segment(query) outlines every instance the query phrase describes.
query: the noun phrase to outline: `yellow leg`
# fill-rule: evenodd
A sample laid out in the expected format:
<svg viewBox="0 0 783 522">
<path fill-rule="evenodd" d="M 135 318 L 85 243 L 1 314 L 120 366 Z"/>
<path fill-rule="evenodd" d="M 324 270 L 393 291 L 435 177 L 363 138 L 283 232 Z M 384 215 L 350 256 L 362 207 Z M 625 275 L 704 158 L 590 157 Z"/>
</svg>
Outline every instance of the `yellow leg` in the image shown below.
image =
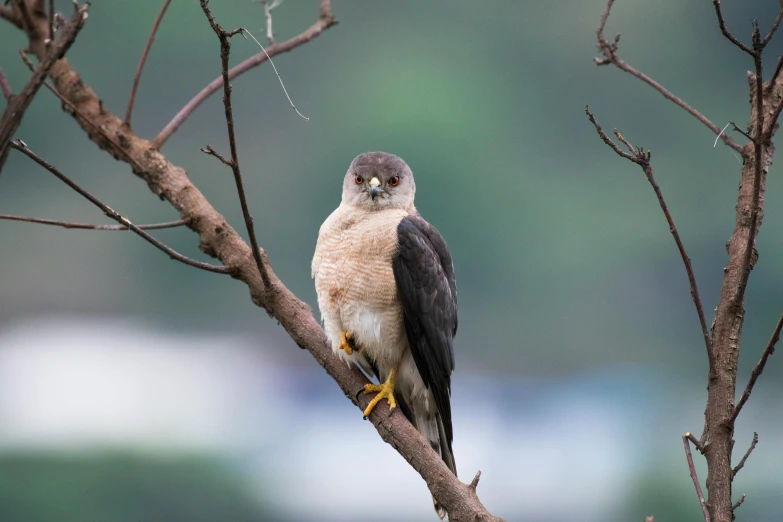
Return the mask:
<svg viewBox="0 0 783 522">
<path fill-rule="evenodd" d="M 363 413 L 365 419 L 369 416 L 374 408 L 381 400 L 386 399 L 389 405 L 389 409 L 392 410 L 397 406 L 396 401 L 393 394 L 394 390 L 396 376 L 398 370 L 398 366 L 394 366 L 385 382 L 381 384 L 367 384 L 364 388 L 364 393 L 378 393 L 371 401 Z"/>
<path fill-rule="evenodd" d="M 354 342 L 351 334 L 347 332 L 343 331 L 341 334 L 341 338 L 339 346 L 339 349 L 344 350 L 347 355 L 352 355 Z"/>
</svg>

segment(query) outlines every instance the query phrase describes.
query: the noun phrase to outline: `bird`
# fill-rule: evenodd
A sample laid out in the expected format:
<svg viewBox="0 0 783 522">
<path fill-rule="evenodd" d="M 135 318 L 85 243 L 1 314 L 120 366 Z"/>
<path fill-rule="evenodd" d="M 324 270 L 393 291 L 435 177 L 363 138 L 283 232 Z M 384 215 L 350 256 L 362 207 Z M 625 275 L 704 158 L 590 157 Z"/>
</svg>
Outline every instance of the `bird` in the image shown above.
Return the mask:
<svg viewBox="0 0 783 522">
<path fill-rule="evenodd" d="M 353 159 L 343 180 L 341 202 L 320 227 L 312 265 L 312 272 L 324 329 L 333 352 L 348 363 L 360 366 L 366 373 L 377 378 L 379 384 L 367 384 L 359 393 L 376 394 L 363 412 L 365 420 L 381 400 L 386 400 L 391 411 L 398 406 L 410 423 L 420 432 L 456 476 L 457 472 L 452 448 L 453 434 L 450 395 L 454 358 L 453 341 L 458 327 L 456 283 L 452 258 L 446 242 L 436 228 L 421 217 L 414 204 L 416 187 L 412 170 L 399 156 L 383 152 L 366 152 Z M 436 512 L 442 520 L 447 514 L 443 506 L 433 498 Z"/>
</svg>

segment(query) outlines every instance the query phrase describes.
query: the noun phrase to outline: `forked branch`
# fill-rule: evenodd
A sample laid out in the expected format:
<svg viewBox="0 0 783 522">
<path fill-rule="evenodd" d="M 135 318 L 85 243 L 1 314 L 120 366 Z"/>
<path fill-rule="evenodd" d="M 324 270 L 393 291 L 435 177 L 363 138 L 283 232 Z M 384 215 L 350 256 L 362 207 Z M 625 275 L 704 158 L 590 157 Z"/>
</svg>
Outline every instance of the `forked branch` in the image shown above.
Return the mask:
<svg viewBox="0 0 783 522">
<path fill-rule="evenodd" d="M 603 58 L 595 58 L 596 65 L 614 64 L 617 68 L 628 73 L 652 87 L 667 99 L 671 101 L 686 111 L 707 127 L 728 146 L 737 152 L 741 152 L 742 147 L 729 136 L 721 132 L 721 129 L 701 113 L 662 85 L 647 75 L 636 69 L 619 57 L 617 53 L 620 35 L 616 35 L 611 42 L 605 39 L 604 34 L 605 27 L 615 0 L 608 0 L 604 11 L 601 16 L 597 32 L 598 50 L 603 54 Z"/>
<path fill-rule="evenodd" d="M 224 274 L 230 273 L 226 267 L 213 265 L 188 258 L 168 247 L 125 218 L 81 187 L 49 163 L 42 159 L 31 150 L 20 140 L 13 140 L 10 146 L 24 154 L 54 175 L 75 191 L 87 199 L 103 211 L 106 216 L 126 227 L 174 259 L 188 265 L 208 271 Z"/>
<path fill-rule="evenodd" d="M 200 5 L 206 16 L 211 27 L 218 37 L 220 44 L 220 51 L 224 92 L 223 99 L 231 159 L 227 160 L 218 154 L 209 145 L 207 150 L 231 168 L 235 181 L 242 211 L 251 244 L 254 259 L 266 289 L 270 287 L 270 279 L 257 242 L 252 215 L 250 213 L 245 192 L 239 164 L 235 134 L 231 98 L 232 87 L 229 82 L 230 37 L 243 32 L 242 28 L 226 32 L 220 25 L 216 23 L 208 6 L 208 0 L 200 0 Z"/>
<path fill-rule="evenodd" d="M 714 371 L 714 355 L 711 342 L 711 338 L 708 331 L 702 304 L 690 258 L 687 254 L 677 229 L 659 186 L 655 180 L 650 162 L 651 155 L 649 151 L 646 152 L 642 149 L 635 149 L 620 133 L 615 130 L 616 137 L 629 149 L 630 153 L 626 153 L 609 138 L 595 119 L 594 115 L 585 106 L 585 111 L 590 121 L 594 126 L 601 139 L 619 155 L 624 158 L 635 163 L 641 167 L 654 191 L 669 226 L 670 231 L 674 239 L 684 264 L 689 282 L 691 295 L 697 312 L 709 361 L 710 371 Z"/>
</svg>

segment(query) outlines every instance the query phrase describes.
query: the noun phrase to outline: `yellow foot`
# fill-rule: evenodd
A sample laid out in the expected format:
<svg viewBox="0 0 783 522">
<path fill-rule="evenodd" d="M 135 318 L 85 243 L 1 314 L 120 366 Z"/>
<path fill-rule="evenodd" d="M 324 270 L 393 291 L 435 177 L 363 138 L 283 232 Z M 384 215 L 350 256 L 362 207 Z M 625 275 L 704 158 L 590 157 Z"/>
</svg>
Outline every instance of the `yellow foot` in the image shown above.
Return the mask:
<svg viewBox="0 0 783 522">
<path fill-rule="evenodd" d="M 347 355 L 351 355 L 355 349 L 355 342 L 352 334 L 344 331 L 341 334 L 341 339 L 339 345 L 339 349 L 344 350 Z"/>
<path fill-rule="evenodd" d="M 389 405 L 389 409 L 392 410 L 397 406 L 394 396 L 394 388 L 397 369 L 396 367 L 390 372 L 389 376 L 385 382 L 381 384 L 367 384 L 364 388 L 364 393 L 377 393 L 362 414 L 365 420 L 366 420 L 373 410 L 374 408 L 381 400 L 386 399 Z"/>
</svg>

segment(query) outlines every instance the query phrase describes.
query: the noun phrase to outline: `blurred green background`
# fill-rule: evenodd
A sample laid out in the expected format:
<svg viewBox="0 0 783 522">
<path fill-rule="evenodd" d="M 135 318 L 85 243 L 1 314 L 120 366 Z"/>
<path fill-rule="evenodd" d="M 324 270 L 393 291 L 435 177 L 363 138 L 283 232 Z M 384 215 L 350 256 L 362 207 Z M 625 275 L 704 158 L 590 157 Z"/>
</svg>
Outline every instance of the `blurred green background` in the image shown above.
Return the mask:
<svg viewBox="0 0 783 522">
<path fill-rule="evenodd" d="M 601 142 L 583 112 L 587 103 L 605 129 L 618 128 L 632 143 L 652 150 L 655 172 L 692 260 L 707 313 L 716 305 L 732 227 L 741 159 L 698 122 L 642 83 L 612 67 L 595 67 L 595 31 L 605 0 L 376 2 L 334 0 L 333 11 L 340 23 L 315 40 L 274 60 L 303 119 L 293 113 L 268 63 L 234 81 L 234 100 L 240 160 L 260 242 L 280 278 L 302 299 L 317 306 L 309 266 L 320 224 L 339 203 L 342 176 L 354 155 L 380 149 L 403 156 L 417 176 L 417 208 L 447 238 L 454 260 L 460 294 L 460 324 L 454 380 L 455 450 L 463 479 L 484 470 L 479 493 L 491 511 L 510 520 L 639 520 L 652 512 L 658 521 L 697 520 L 701 513 L 687 472 L 680 435 L 702 429 L 707 360 L 684 269 L 653 192 L 639 168 L 617 157 Z M 130 233 L 77 231 L 4 221 L 0 223 L 0 378 L 0 467 L 0 520 L 434 520 L 424 483 L 376 435 L 307 354 L 249 300 L 245 285 L 173 262 Z M 709 0 L 659 1 L 619 0 L 607 27 L 607 36 L 621 31 L 620 56 L 695 106 L 718 126 L 748 121 L 747 57 L 722 37 Z M 17 133 L 30 147 L 135 223 L 165 221 L 178 217 L 122 164 L 96 148 L 48 92 L 39 93 Z M 150 139 L 207 83 L 219 74 L 218 43 L 195 0 L 174 0 L 156 38 L 138 92 L 132 128 Z M 123 115 L 139 56 L 162 2 L 97 2 L 68 58 L 114 114 Z M 737 520 L 779 520 L 783 433 L 780 364 L 774 357 L 738 423 L 735 461 L 758 430 L 761 442 L 735 483 L 735 496 L 748 493 Z M 768 176 L 764 223 L 757 243 L 760 255 L 748 287 L 739 383 L 743 387 L 783 308 L 780 169 L 773 165 Z M 245 230 L 230 171 L 197 150 L 207 144 L 228 151 L 220 95 L 211 97 L 162 148 L 170 161 L 187 169 L 190 178 L 237 230 Z M 107 222 L 100 212 L 23 156 L 13 152 L 0 178 L 0 212 L 87 222 Z M 774 0 L 723 0 L 732 32 L 748 42 L 753 17 L 766 31 L 780 6 Z M 213 13 L 225 28 L 244 26 L 263 42 L 263 7 L 251 0 L 212 0 Z M 277 40 L 298 34 L 318 18 L 316 0 L 287 0 L 273 12 Z M 0 23 L 0 64 L 17 91 L 29 76 L 16 51 L 26 45 L 19 30 Z M 186 255 L 206 260 L 187 230 L 164 230 L 154 235 Z M 385 490 L 364 485 L 366 474 L 384 469 L 394 483 Z M 254 43 L 234 38 L 232 64 L 259 51 Z M 765 51 L 767 76 L 783 51 L 781 34 Z M 56 1 L 59 10 L 70 13 L 70 2 Z"/>
</svg>

